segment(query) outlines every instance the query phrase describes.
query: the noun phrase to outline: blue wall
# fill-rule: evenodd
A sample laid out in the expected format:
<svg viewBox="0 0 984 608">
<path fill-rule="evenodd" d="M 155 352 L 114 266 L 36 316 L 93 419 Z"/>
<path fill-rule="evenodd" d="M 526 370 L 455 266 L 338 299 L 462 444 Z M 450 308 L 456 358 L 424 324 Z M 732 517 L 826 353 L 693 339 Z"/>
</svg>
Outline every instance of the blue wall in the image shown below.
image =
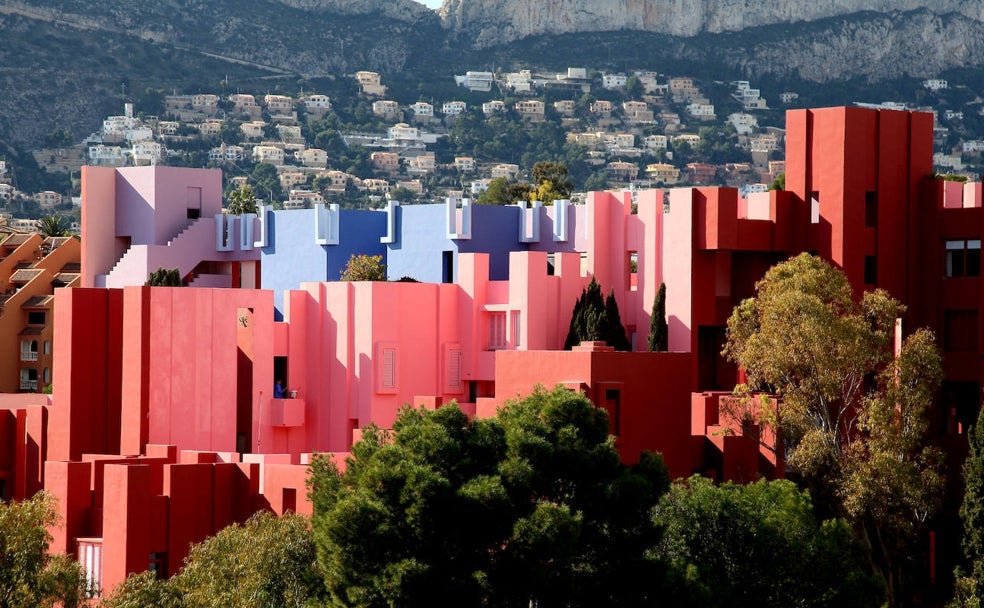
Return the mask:
<svg viewBox="0 0 984 608">
<path fill-rule="evenodd" d="M 315 211 L 311 209 L 299 210 L 275 211 L 269 215 L 268 246 L 261 251 L 261 288 L 274 290 L 275 305 L 278 320 L 281 316 L 284 290 L 297 289 L 302 282 L 338 280 L 352 254 L 383 255 L 385 264 L 386 248 L 379 240 L 385 233 L 386 216 L 385 212 L 358 210 L 340 210 L 339 245 L 320 245 L 315 242 Z"/>
<path fill-rule="evenodd" d="M 453 280 L 457 280 L 457 253 L 490 253 L 490 278 L 495 281 L 508 279 L 508 254 L 512 251 L 526 250 L 528 246 L 518 241 L 519 211 L 517 207 L 486 206 L 472 205 L 472 239 L 447 239 L 446 210 L 445 204 L 403 205 L 397 208 L 396 242 L 387 245 L 387 276 L 391 281 L 408 276 L 424 282 L 442 282 L 444 278 L 444 252 L 452 251 L 454 270 Z"/>
</svg>

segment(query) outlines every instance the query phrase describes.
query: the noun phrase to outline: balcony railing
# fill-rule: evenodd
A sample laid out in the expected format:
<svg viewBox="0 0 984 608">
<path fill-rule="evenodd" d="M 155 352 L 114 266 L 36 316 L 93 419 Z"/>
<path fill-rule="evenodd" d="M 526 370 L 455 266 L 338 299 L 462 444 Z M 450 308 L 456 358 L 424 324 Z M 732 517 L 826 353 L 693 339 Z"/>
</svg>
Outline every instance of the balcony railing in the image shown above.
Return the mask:
<svg viewBox="0 0 984 608">
<path fill-rule="evenodd" d="M 38 387 L 38 380 L 28 380 L 20 379 L 20 390 L 36 391 Z"/>
<path fill-rule="evenodd" d="M 38 351 L 21 351 L 20 360 L 23 362 L 38 361 Z"/>
</svg>

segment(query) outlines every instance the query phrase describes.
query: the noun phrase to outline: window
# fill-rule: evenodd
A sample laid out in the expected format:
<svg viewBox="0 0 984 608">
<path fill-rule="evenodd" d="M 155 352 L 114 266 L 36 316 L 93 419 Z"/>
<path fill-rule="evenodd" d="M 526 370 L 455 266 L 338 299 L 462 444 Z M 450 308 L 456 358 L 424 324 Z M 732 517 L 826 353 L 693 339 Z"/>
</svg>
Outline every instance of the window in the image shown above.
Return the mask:
<svg viewBox="0 0 984 608">
<path fill-rule="evenodd" d="M 873 285 L 877 283 L 877 260 L 876 256 L 865 256 L 864 261 L 864 283 L 868 285 Z"/>
<path fill-rule="evenodd" d="M 446 346 L 445 357 L 445 393 L 458 394 L 462 393 L 464 388 L 461 376 L 462 353 L 459 345 L 455 344 Z"/>
<path fill-rule="evenodd" d="M 46 355 L 50 355 L 51 353 L 51 342 L 49 341 L 44 341 L 44 354 Z"/>
<path fill-rule="evenodd" d="M 382 348 L 381 375 L 381 383 L 383 388 L 390 389 L 396 388 L 396 348 Z"/>
<path fill-rule="evenodd" d="M 878 196 L 876 191 L 866 191 L 865 196 L 865 226 L 871 228 L 876 228 L 878 223 Z"/>
<path fill-rule="evenodd" d="M 37 311 L 35 312 L 28 312 L 28 324 L 33 325 L 45 325 L 46 313 L 42 311 Z"/>
<path fill-rule="evenodd" d="M 513 311 L 511 320 L 512 338 L 512 345 L 514 349 L 519 348 L 521 344 L 521 311 Z"/>
<path fill-rule="evenodd" d="M 945 245 L 945 276 L 949 278 L 956 277 L 979 277 L 981 269 L 981 240 L 946 240 Z"/>
<path fill-rule="evenodd" d="M 489 324 L 489 343 L 488 350 L 496 350 L 508 348 L 506 328 L 506 312 L 492 312 L 488 314 Z"/>
</svg>

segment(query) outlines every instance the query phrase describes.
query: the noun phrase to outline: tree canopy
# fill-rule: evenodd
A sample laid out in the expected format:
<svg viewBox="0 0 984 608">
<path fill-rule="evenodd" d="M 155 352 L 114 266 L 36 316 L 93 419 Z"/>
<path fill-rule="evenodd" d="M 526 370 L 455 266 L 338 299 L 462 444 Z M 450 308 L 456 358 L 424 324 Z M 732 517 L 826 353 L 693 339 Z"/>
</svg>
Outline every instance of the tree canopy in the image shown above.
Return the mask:
<svg viewBox="0 0 984 608">
<path fill-rule="evenodd" d="M 235 215 L 254 214 L 258 211 L 257 200 L 253 188 L 249 184 L 244 184 L 229 194 L 227 208 L 229 213 Z"/>
<path fill-rule="evenodd" d="M 490 605 L 508 607 L 549 606 L 647 605 L 657 603 L 665 571 L 647 552 L 658 540 L 658 530 L 648 513 L 670 484 L 662 458 L 646 453 L 633 468 L 621 463 L 609 433 L 607 415 L 583 396 L 560 388 L 550 391 L 540 389 L 526 399 L 507 404 L 494 419 L 472 419 L 453 404 L 431 411 L 403 408 L 390 432 L 367 427 L 341 472 L 328 457 L 314 459 L 309 493 L 314 504 L 314 533 L 331 603 L 340 606 L 379 606 Z"/>
<path fill-rule="evenodd" d="M 386 281 L 386 276 L 385 266 L 382 263 L 382 256 L 378 255 L 372 256 L 363 254 L 357 255 L 353 254 L 347 263 L 345 269 L 341 271 L 340 281 Z"/>
<path fill-rule="evenodd" d="M 656 553 L 670 562 L 675 572 L 688 573 L 677 592 L 694 605 L 717 607 L 856 606 L 880 606 L 884 600 L 884 590 L 878 578 L 868 570 L 862 547 L 853 537 L 847 523 L 841 519 L 819 521 L 814 513 L 809 495 L 787 480 L 763 481 L 747 485 L 725 484 L 717 487 L 708 479 L 696 476 L 675 484 L 657 507 L 655 519 L 665 529 L 665 536 Z"/>
<path fill-rule="evenodd" d="M 72 233 L 67 223 L 61 216 L 55 215 L 50 215 L 40 218 L 38 225 L 38 232 L 43 237 L 64 237 L 71 236 Z"/>
<path fill-rule="evenodd" d="M 307 517 L 294 514 L 278 517 L 268 512 L 259 512 L 242 525 L 232 525 L 193 547 L 180 572 L 169 580 L 158 580 L 151 571 L 132 576 L 101 604 L 102 608 L 142 608 L 149 606 L 168 608 L 216 608 L 232 606 L 243 608 L 272 608 L 284 606 L 307 606 L 309 600 L 318 599 L 323 593 L 322 581 L 315 567 L 315 546 Z"/>
<path fill-rule="evenodd" d="M 58 518 L 52 504 L 52 499 L 42 492 L 27 500 L 7 503 L 0 501 L 0 608 L 28 608 L 51 607 L 58 603 L 67 608 L 80 606 L 84 596 L 85 576 L 79 564 L 66 556 L 49 554 L 48 549 L 52 540 L 47 527 L 58 524 Z"/>
<path fill-rule="evenodd" d="M 178 268 L 169 269 L 159 268 L 151 273 L 145 283 L 148 286 L 166 286 L 179 287 L 183 285 L 182 279 Z"/>
<path fill-rule="evenodd" d="M 927 518 L 938 509 L 943 485 L 940 451 L 925 444 L 928 408 L 943 371 L 931 331 L 918 330 L 905 339 L 898 357 L 892 355 L 896 321 L 906 309 L 883 290 L 865 293 L 859 302 L 852 299 L 852 289 L 844 274 L 815 256 L 803 254 L 771 268 L 756 286 L 756 296 L 743 301 L 729 318 L 725 355 L 746 369 L 748 382 L 744 389 L 768 392 L 779 397 L 773 409 L 763 412 L 761 422 L 774 426 L 785 450 L 791 474 L 802 480 L 817 500 L 848 519 L 870 546 L 872 563 L 886 579 L 890 605 L 900 600 L 906 572 L 914 566 L 907 557 Z"/>
</svg>

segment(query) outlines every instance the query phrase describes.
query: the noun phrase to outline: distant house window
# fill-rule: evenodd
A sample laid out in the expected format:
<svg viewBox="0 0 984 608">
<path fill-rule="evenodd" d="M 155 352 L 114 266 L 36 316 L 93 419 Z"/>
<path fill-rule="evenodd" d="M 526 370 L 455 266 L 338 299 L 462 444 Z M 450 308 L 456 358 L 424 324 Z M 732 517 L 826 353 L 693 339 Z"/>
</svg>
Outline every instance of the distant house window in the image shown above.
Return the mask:
<svg viewBox="0 0 984 608">
<path fill-rule="evenodd" d="M 50 355 L 51 353 L 51 342 L 49 341 L 44 341 L 44 354 L 46 355 Z"/>
<path fill-rule="evenodd" d="M 41 311 L 35 312 L 28 312 L 28 324 L 33 325 L 44 325 L 45 323 L 46 316 L 45 312 Z"/>
<path fill-rule="evenodd" d="M 506 329 L 506 312 L 492 312 L 488 314 L 489 324 L 489 350 L 496 350 L 508 348 L 507 334 Z"/>
<path fill-rule="evenodd" d="M 981 269 L 981 240 L 946 240 L 945 245 L 945 277 L 979 277 Z"/>
</svg>

